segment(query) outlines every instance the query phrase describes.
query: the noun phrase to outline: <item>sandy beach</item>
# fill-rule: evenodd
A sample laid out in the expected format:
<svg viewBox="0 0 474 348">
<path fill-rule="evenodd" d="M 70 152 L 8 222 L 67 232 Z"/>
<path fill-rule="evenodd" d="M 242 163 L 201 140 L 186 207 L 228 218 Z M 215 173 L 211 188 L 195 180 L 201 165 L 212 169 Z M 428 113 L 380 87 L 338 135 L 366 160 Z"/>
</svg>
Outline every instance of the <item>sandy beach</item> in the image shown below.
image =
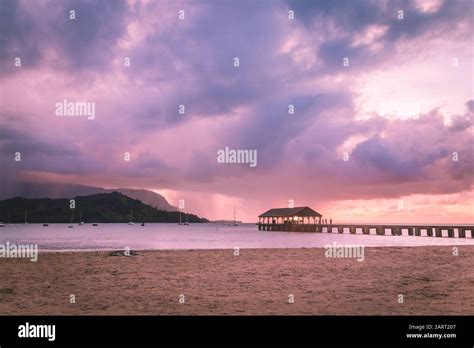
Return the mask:
<svg viewBox="0 0 474 348">
<path fill-rule="evenodd" d="M 22 259 L 0 259 L 0 315 L 76 315 L 239 315 L 243 314 L 276 315 L 423 315 L 474 315 L 474 246 L 461 246 L 458 256 L 453 256 L 453 247 L 441 247 L 365 248 L 365 260 L 326 258 L 322 248 L 300 249 L 242 249 L 239 256 L 234 256 L 234 250 L 139 251 L 133 256 L 111 256 L 109 252 L 56 252 L 40 253 L 37 263 Z M 399 294 L 403 294 L 403 304 L 398 302 Z M 75 294 L 75 303 L 70 303 L 71 294 Z M 294 296 L 294 303 L 289 303 L 290 294 Z"/>
</svg>

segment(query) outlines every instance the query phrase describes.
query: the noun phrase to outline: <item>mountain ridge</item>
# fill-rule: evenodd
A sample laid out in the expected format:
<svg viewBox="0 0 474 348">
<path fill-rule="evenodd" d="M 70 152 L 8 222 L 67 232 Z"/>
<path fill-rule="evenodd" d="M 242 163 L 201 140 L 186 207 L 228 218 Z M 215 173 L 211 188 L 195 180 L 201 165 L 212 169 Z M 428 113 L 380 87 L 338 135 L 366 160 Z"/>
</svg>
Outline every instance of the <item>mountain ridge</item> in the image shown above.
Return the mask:
<svg viewBox="0 0 474 348">
<path fill-rule="evenodd" d="M 15 223 L 23 223 L 25 220 L 25 213 L 27 209 L 28 215 L 27 221 L 30 223 L 71 223 L 71 218 L 73 215 L 73 223 L 79 223 L 79 214 L 82 216 L 81 221 L 92 223 L 125 223 L 130 222 L 130 213 L 132 212 L 134 221 L 141 222 L 153 222 L 176 223 L 180 221 L 180 212 L 176 211 L 172 212 L 157 209 L 151 206 L 145 204 L 139 200 L 131 198 L 119 192 L 113 192 L 111 193 L 100 193 L 92 195 L 74 197 L 75 209 L 70 209 L 70 199 L 64 198 L 55 199 L 53 198 L 34 198 L 34 199 L 18 197 L 8 199 L 0 201 L 0 221 Z M 209 222 L 206 218 L 201 218 L 193 214 L 182 214 L 182 222 L 186 220 L 191 223 Z"/>
<path fill-rule="evenodd" d="M 138 199 L 144 203 L 153 207 L 159 210 L 172 211 L 178 211 L 178 209 L 170 204 L 165 197 L 155 192 L 143 189 L 130 189 L 126 188 L 108 189 L 98 187 L 75 184 L 53 183 L 39 183 L 24 181 L 16 181 L 5 184 L 0 187 L 0 200 L 18 197 L 33 199 L 42 198 L 63 199 L 79 196 L 84 196 L 101 193 L 106 193 L 119 192 L 133 199 Z"/>
</svg>

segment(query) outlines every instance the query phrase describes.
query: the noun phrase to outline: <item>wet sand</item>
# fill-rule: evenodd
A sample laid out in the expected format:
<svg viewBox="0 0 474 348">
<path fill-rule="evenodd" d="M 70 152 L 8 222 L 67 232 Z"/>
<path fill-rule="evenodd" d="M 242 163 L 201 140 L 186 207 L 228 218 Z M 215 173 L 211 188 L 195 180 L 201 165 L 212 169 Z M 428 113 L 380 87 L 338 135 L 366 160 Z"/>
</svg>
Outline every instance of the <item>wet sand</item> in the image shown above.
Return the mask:
<svg viewBox="0 0 474 348">
<path fill-rule="evenodd" d="M 40 253 L 37 263 L 24 259 L 0 259 L 0 315 L 57 315 L 61 314 L 72 315 L 237 315 L 241 314 L 276 315 L 474 315 L 474 246 L 461 246 L 458 256 L 453 256 L 453 247 L 365 248 L 365 261 L 359 263 L 356 259 L 326 258 L 323 249 L 240 249 L 240 256 L 234 256 L 234 250 L 139 251 L 133 256 L 110 256 L 108 252 L 88 252 Z M 75 294 L 75 303 L 70 303 L 70 294 Z M 399 293 L 403 295 L 403 304 L 399 303 Z M 291 293 L 294 297 L 294 303 L 289 303 Z"/>
</svg>

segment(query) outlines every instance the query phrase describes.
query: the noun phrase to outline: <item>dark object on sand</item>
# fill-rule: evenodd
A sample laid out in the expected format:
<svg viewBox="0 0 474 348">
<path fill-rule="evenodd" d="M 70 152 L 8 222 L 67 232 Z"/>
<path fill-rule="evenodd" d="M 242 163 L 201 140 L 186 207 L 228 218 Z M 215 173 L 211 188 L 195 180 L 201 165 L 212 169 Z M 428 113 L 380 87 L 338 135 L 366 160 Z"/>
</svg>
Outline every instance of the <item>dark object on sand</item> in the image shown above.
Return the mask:
<svg viewBox="0 0 474 348">
<path fill-rule="evenodd" d="M 127 256 L 125 257 L 133 256 L 137 256 L 138 254 L 138 253 L 132 250 L 116 250 L 118 251 L 113 251 L 109 252 L 108 256 Z"/>
</svg>

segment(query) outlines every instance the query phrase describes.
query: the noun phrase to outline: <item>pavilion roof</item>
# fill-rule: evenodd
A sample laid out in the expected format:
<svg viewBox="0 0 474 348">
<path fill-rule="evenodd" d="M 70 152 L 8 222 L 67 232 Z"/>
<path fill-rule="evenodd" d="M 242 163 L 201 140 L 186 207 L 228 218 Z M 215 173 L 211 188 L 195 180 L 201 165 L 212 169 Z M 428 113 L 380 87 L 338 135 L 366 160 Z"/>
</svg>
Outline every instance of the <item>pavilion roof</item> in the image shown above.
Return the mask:
<svg viewBox="0 0 474 348">
<path fill-rule="evenodd" d="M 277 208 L 271 209 L 264 213 L 258 216 L 261 217 L 290 217 L 294 216 L 307 217 L 321 217 L 322 215 L 310 208 L 306 206 L 302 207 L 286 208 Z"/>
</svg>

